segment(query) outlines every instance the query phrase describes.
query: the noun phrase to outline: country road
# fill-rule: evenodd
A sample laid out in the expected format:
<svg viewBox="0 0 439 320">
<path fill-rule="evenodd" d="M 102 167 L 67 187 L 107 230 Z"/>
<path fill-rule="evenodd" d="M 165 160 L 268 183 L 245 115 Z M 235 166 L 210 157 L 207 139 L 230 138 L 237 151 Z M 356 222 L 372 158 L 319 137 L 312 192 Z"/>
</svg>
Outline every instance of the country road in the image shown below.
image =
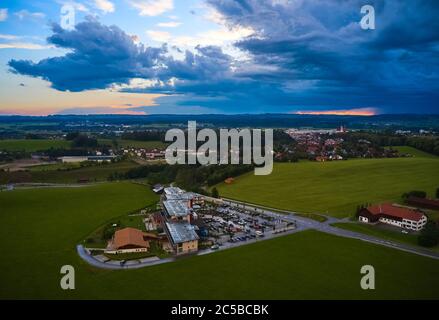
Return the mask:
<svg viewBox="0 0 439 320">
<path fill-rule="evenodd" d="M 320 222 L 295 215 L 295 212 L 250 204 L 245 202 L 229 199 L 223 197 L 220 201 L 226 204 L 243 208 L 249 210 L 253 210 L 274 217 L 283 219 L 291 222 L 296 221 L 299 227 L 302 226 L 306 228 L 313 229 L 323 232 L 332 234 L 344 237 L 357 239 L 371 243 L 388 247 L 435 259 L 439 259 L 439 252 L 435 252 L 430 250 L 384 239 L 368 235 L 331 226 L 330 224 L 337 222 L 344 222 L 344 220 L 325 216 L 329 219 L 324 222 Z M 208 198 L 206 197 L 207 200 L 214 201 L 218 201 L 218 199 Z"/>
<path fill-rule="evenodd" d="M 219 250 L 229 249 L 261 241 L 263 241 L 306 230 L 311 229 L 343 237 L 356 239 L 367 242 L 435 259 L 439 259 L 439 253 L 425 249 L 391 241 L 331 226 L 330 224 L 337 222 L 342 222 L 345 220 L 332 217 L 327 217 L 328 221 L 320 222 L 298 216 L 293 212 L 255 205 L 225 198 L 220 199 L 216 199 L 204 196 L 207 201 L 220 203 L 261 213 L 271 217 L 295 223 L 296 227 L 292 230 L 283 233 L 275 234 L 267 232 L 264 238 L 258 239 L 248 240 L 244 242 L 234 243 L 225 242 Z M 77 254 L 86 262 L 98 268 L 111 269 L 134 269 L 157 265 L 175 261 L 179 258 L 173 257 L 162 259 L 152 260 L 146 259 L 143 261 L 130 261 L 123 265 L 114 262 L 108 263 L 100 261 L 89 254 L 82 245 L 77 245 Z M 198 251 L 195 255 L 200 256 L 216 252 L 216 250 L 208 249 Z"/>
</svg>

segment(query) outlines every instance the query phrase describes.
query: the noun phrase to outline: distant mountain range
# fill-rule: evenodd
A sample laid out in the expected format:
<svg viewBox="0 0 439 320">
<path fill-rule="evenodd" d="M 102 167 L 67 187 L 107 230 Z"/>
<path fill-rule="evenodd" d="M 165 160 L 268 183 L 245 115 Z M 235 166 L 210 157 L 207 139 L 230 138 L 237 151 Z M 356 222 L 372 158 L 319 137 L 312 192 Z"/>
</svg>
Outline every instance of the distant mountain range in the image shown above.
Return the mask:
<svg viewBox="0 0 439 320">
<path fill-rule="evenodd" d="M 63 126 L 67 124 L 76 124 L 79 126 L 86 124 L 94 125 L 98 124 L 127 125 L 143 125 L 163 127 L 182 126 L 186 126 L 188 121 L 196 121 L 201 126 L 228 127 L 256 127 L 265 128 L 269 127 L 278 128 L 301 127 L 326 128 L 335 128 L 343 125 L 354 129 L 398 129 L 417 130 L 421 129 L 428 130 L 439 130 L 439 115 L 403 114 L 390 114 L 367 116 L 310 115 L 286 114 L 239 114 L 235 115 L 223 114 L 184 115 L 170 114 L 156 114 L 154 115 L 63 115 L 39 116 L 0 116 L 0 123 L 44 123 L 48 125 L 58 126 Z"/>
</svg>

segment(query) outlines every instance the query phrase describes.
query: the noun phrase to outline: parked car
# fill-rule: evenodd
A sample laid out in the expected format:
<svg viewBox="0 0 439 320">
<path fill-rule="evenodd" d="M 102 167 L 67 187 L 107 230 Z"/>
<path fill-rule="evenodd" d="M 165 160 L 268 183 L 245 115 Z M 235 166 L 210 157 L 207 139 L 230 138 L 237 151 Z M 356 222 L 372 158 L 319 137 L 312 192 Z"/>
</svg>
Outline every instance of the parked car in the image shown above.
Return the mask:
<svg viewBox="0 0 439 320">
<path fill-rule="evenodd" d="M 256 236 L 260 237 L 264 237 L 264 233 L 260 231 L 257 231 L 255 232 Z"/>
</svg>

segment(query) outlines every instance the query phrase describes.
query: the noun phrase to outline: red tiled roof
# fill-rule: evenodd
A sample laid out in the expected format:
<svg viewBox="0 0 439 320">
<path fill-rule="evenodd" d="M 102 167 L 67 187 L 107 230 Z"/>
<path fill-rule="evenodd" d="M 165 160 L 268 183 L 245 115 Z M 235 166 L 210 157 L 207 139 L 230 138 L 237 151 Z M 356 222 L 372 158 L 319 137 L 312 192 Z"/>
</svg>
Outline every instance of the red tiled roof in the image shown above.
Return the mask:
<svg viewBox="0 0 439 320">
<path fill-rule="evenodd" d="M 375 215 L 386 214 L 386 215 L 414 221 L 419 221 L 424 215 L 423 213 L 417 210 L 398 206 L 387 203 L 383 203 L 385 204 L 380 204 L 368 207 L 367 209 L 371 214 Z"/>
<path fill-rule="evenodd" d="M 149 244 L 144 238 L 144 233 L 140 230 L 133 228 L 128 227 L 123 229 L 122 229 L 115 232 L 113 242 L 113 247 L 116 249 L 127 246 L 133 246 L 145 248 L 149 248 Z"/>
</svg>

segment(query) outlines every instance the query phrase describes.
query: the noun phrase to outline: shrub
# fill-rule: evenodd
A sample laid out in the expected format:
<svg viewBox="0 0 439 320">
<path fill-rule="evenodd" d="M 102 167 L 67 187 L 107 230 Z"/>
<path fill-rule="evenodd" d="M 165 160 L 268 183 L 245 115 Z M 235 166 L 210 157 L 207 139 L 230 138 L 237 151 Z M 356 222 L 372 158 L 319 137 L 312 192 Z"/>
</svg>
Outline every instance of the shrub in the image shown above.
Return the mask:
<svg viewBox="0 0 439 320">
<path fill-rule="evenodd" d="M 425 191 L 421 191 L 415 190 L 404 194 L 403 195 L 402 197 L 405 199 L 409 198 L 410 197 L 422 198 L 426 198 L 427 194 Z"/>
<path fill-rule="evenodd" d="M 436 224 L 432 221 L 428 221 L 426 225 L 418 237 L 418 244 L 425 247 L 431 247 L 436 246 L 439 242 L 439 229 L 438 229 Z"/>
</svg>

